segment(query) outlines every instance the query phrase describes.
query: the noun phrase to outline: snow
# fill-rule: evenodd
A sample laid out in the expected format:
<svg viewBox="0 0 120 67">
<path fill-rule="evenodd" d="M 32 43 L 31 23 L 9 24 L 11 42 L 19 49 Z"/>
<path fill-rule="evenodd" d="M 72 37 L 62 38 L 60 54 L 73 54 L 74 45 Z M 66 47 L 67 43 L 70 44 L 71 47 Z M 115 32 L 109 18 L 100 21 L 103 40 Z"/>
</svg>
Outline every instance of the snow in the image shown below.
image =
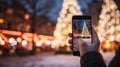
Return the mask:
<svg viewBox="0 0 120 67">
<path fill-rule="evenodd" d="M 16 56 L 6 57 L 0 58 L 0 66 L 3 67 L 9 67 L 7 66 L 12 67 L 80 67 L 80 57 L 71 55 L 66 55 L 62 54 L 54 55 L 54 53 L 47 53 L 43 54 L 42 55 L 40 54 L 32 56 Z M 111 61 L 115 54 L 114 52 L 101 52 L 101 54 L 102 54 L 106 64 L 108 65 L 110 61 Z"/>
</svg>

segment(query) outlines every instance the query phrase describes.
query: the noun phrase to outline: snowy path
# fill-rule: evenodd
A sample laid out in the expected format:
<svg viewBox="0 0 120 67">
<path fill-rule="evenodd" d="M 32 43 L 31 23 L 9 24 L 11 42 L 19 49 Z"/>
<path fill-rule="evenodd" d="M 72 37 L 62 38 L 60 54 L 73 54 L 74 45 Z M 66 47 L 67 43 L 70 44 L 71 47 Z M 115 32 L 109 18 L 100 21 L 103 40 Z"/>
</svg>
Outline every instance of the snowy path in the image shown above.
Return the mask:
<svg viewBox="0 0 120 67">
<path fill-rule="evenodd" d="M 20 57 L 20 56 L 11 57 L 7 57 L 1 58 L 0 56 L 0 67 L 80 67 L 80 59 L 81 58 L 70 55 L 55 55 L 51 54 L 53 55 L 47 54 L 43 55 L 39 55 L 31 56 Z M 102 53 L 105 61 L 107 65 L 109 62 L 113 57 L 114 55 L 114 52 L 110 52 L 106 53 Z"/>
</svg>

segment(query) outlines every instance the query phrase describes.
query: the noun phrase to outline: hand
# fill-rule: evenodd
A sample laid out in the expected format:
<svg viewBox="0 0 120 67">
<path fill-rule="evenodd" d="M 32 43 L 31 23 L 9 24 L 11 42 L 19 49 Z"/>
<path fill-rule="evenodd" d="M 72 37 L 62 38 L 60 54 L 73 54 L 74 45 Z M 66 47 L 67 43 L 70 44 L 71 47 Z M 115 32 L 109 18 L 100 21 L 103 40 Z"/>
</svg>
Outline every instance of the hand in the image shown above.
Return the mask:
<svg viewBox="0 0 120 67">
<path fill-rule="evenodd" d="M 77 38 L 73 39 L 73 44 L 78 44 L 79 46 L 79 50 L 81 58 L 85 53 L 93 51 L 98 51 L 98 50 L 100 43 L 98 36 L 95 30 L 94 29 L 92 30 L 93 42 L 91 43 L 87 43 L 81 38 Z M 72 40 L 69 40 L 69 43 L 72 44 Z M 72 37 L 75 37 L 73 36 L 69 35 Z"/>
</svg>

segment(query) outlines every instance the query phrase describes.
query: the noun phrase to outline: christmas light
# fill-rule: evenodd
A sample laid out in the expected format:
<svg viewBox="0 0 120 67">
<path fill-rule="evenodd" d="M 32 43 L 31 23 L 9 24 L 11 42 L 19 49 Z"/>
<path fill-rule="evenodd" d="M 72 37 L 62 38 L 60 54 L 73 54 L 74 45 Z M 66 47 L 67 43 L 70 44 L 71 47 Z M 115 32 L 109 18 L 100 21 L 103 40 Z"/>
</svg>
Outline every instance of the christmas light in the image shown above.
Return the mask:
<svg viewBox="0 0 120 67">
<path fill-rule="evenodd" d="M 1 45 L 5 45 L 5 41 L 3 40 L 1 40 L 0 43 Z"/>
<path fill-rule="evenodd" d="M 8 39 L 10 40 L 8 40 L 11 46 L 13 46 L 17 45 L 17 41 L 12 37 L 10 38 Z"/>
<path fill-rule="evenodd" d="M 120 42 L 120 13 L 117 6 L 114 1 L 115 0 L 104 0 L 104 4 L 102 5 L 102 9 L 101 14 L 99 18 L 100 18 L 99 23 L 97 28 L 98 30 L 98 34 L 101 42 L 106 40 L 111 41 L 115 40 L 116 41 Z"/>
<path fill-rule="evenodd" d="M 42 44 L 39 40 L 37 43 L 36 41 L 36 46 L 38 47 L 42 46 Z"/>
<path fill-rule="evenodd" d="M 22 40 L 23 39 L 19 37 L 15 40 L 17 40 L 17 42 L 21 42 Z"/>
<path fill-rule="evenodd" d="M 68 33 L 71 33 L 72 31 L 72 16 L 75 15 L 82 15 L 82 11 L 81 13 L 80 8 L 78 4 L 77 5 L 77 0 L 64 0 L 62 9 L 60 13 L 60 15 L 57 20 L 56 29 L 55 27 L 54 35 L 55 39 L 51 47 L 54 48 L 59 48 L 57 47 L 62 46 L 69 45 L 68 42 L 69 38 Z"/>
<path fill-rule="evenodd" d="M 11 39 L 10 37 L 8 41 L 10 42 L 8 43 L 11 43 L 15 40 L 12 36 Z"/>
<path fill-rule="evenodd" d="M 28 42 L 29 41 L 23 40 L 22 42 L 22 46 L 25 47 L 27 46 Z"/>
<path fill-rule="evenodd" d="M 118 9 L 116 4 L 115 4 L 114 0 L 104 0 L 104 2 L 102 6 L 102 9 L 101 14 L 99 18 L 99 23 L 97 28 L 98 32 L 97 30 L 99 38 L 102 44 L 101 45 L 102 49 L 105 50 L 109 51 L 110 50 L 115 50 L 117 46 L 116 45 L 115 41 L 120 42 L 120 13 Z"/>
<path fill-rule="evenodd" d="M 4 23 L 4 19 L 0 18 L 0 24 Z"/>
</svg>

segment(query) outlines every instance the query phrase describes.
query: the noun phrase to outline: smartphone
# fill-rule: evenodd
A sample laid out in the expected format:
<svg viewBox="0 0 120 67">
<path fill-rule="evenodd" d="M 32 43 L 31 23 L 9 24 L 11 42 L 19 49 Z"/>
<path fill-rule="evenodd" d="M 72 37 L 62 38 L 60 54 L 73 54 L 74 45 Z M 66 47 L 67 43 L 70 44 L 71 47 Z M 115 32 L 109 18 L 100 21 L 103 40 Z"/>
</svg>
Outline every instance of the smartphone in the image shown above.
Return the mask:
<svg viewBox="0 0 120 67">
<path fill-rule="evenodd" d="M 73 38 L 72 39 L 74 39 L 74 38 L 82 38 L 86 43 L 92 43 L 92 20 L 91 20 L 91 16 L 84 16 L 84 15 L 75 15 L 72 17 L 72 35 L 73 35 Z M 72 53 L 73 53 L 74 56 L 80 56 L 80 54 L 79 54 L 79 45 L 76 44 L 72 44 L 72 51 L 73 51 Z M 71 42 L 74 43 L 74 42 Z M 73 40 L 72 40 L 73 41 Z"/>
</svg>

